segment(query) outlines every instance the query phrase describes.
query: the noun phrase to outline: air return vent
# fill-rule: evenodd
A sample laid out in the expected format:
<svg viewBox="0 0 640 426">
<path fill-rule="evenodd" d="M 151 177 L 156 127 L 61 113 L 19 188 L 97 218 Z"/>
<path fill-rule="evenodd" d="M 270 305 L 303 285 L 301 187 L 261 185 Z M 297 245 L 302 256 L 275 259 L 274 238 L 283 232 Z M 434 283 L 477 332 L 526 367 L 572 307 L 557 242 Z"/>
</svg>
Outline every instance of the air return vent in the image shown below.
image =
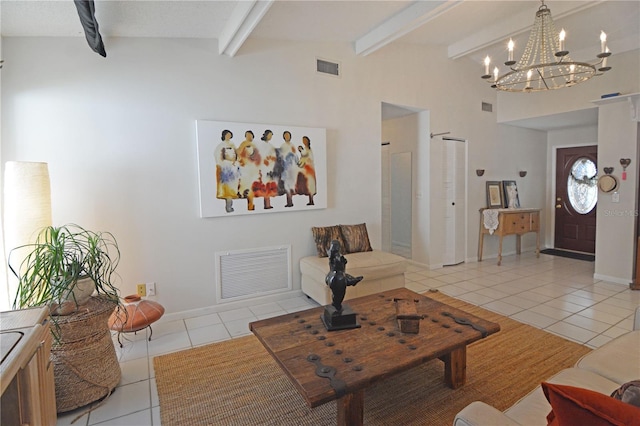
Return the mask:
<svg viewBox="0 0 640 426">
<path fill-rule="evenodd" d="M 317 64 L 316 70 L 317 72 L 331 75 L 336 76 L 340 76 L 340 67 L 339 63 L 338 63 L 316 58 Z"/>
<path fill-rule="evenodd" d="M 292 289 L 290 252 L 291 246 L 278 247 L 259 248 L 215 253 L 216 267 L 217 271 L 216 296 L 217 302 L 227 302 L 255 297 Z"/>
<path fill-rule="evenodd" d="M 492 112 L 492 104 L 486 102 L 482 102 L 482 111 L 488 112 Z"/>
</svg>

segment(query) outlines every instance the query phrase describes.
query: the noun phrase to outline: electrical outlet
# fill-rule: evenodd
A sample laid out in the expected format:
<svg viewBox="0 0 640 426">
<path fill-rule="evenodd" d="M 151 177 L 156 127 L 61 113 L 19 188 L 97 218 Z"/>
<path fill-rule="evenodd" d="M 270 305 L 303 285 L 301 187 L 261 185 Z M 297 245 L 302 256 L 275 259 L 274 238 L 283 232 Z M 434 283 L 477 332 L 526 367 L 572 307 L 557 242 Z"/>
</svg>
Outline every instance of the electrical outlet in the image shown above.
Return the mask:
<svg viewBox="0 0 640 426">
<path fill-rule="evenodd" d="M 156 295 L 156 291 L 155 282 L 149 282 L 151 283 L 146 283 L 146 292 L 148 296 L 154 296 Z"/>
<path fill-rule="evenodd" d="M 137 295 L 141 297 L 143 297 L 147 295 L 146 285 L 144 284 L 138 284 L 137 287 Z"/>
</svg>

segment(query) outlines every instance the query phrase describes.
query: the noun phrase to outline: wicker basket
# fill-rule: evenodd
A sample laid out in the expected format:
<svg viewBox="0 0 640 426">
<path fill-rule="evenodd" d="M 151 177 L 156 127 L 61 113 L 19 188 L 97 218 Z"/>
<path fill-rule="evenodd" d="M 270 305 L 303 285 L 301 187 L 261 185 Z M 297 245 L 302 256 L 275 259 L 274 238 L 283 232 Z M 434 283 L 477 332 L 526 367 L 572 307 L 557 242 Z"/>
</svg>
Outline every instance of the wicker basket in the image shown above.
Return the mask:
<svg viewBox="0 0 640 426">
<path fill-rule="evenodd" d="M 76 312 L 70 315 L 57 317 L 56 324 L 51 325 L 60 336 L 59 341 L 54 341 L 50 356 L 54 366 L 57 413 L 66 412 L 86 405 L 107 396 L 119 383 L 121 376 L 121 372 L 108 325 L 108 319 L 116 306 L 114 302 L 99 296 L 92 298 Z"/>
</svg>

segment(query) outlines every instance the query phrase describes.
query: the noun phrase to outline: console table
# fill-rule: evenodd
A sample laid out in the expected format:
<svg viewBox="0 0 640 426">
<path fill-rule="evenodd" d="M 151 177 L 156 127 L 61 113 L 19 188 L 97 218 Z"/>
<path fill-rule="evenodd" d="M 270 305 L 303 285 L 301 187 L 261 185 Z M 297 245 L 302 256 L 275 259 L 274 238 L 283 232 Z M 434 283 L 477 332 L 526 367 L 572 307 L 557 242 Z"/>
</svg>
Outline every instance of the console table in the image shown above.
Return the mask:
<svg viewBox="0 0 640 426">
<path fill-rule="evenodd" d="M 493 234 L 499 236 L 499 244 L 497 261 L 497 265 L 501 265 L 503 237 L 509 235 L 516 235 L 516 250 L 517 254 L 521 254 L 521 235 L 531 232 L 536 232 L 536 256 L 539 257 L 540 249 L 540 230 L 539 221 L 541 209 L 525 209 L 493 209 L 497 211 L 498 221 L 498 225 Z M 482 208 L 480 214 L 478 252 L 478 261 L 482 260 L 484 237 L 487 234 L 491 234 L 484 224 L 484 211 L 488 209 Z"/>
</svg>

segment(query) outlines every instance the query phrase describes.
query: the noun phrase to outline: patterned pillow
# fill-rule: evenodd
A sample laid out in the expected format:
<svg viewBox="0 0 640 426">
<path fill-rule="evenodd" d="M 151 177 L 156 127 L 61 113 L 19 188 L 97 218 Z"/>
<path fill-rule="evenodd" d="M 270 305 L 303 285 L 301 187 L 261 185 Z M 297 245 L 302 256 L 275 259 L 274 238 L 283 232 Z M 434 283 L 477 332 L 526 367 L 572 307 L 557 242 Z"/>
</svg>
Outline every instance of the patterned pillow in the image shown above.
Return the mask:
<svg viewBox="0 0 640 426">
<path fill-rule="evenodd" d="M 336 240 L 340 242 L 341 248 L 341 254 L 345 254 L 346 252 L 344 240 L 339 226 L 329 226 L 327 227 L 312 227 L 312 232 L 317 249 L 318 255 L 320 257 L 328 257 L 328 250 L 332 240 Z"/>
<path fill-rule="evenodd" d="M 614 391 L 611 395 L 615 399 L 640 407 L 640 380 L 634 380 L 624 384 L 619 388 Z"/>
<path fill-rule="evenodd" d="M 340 229 L 346 246 L 346 253 L 350 253 L 372 251 L 372 247 L 371 247 L 365 222 L 361 224 L 353 225 L 340 225 Z"/>
</svg>

